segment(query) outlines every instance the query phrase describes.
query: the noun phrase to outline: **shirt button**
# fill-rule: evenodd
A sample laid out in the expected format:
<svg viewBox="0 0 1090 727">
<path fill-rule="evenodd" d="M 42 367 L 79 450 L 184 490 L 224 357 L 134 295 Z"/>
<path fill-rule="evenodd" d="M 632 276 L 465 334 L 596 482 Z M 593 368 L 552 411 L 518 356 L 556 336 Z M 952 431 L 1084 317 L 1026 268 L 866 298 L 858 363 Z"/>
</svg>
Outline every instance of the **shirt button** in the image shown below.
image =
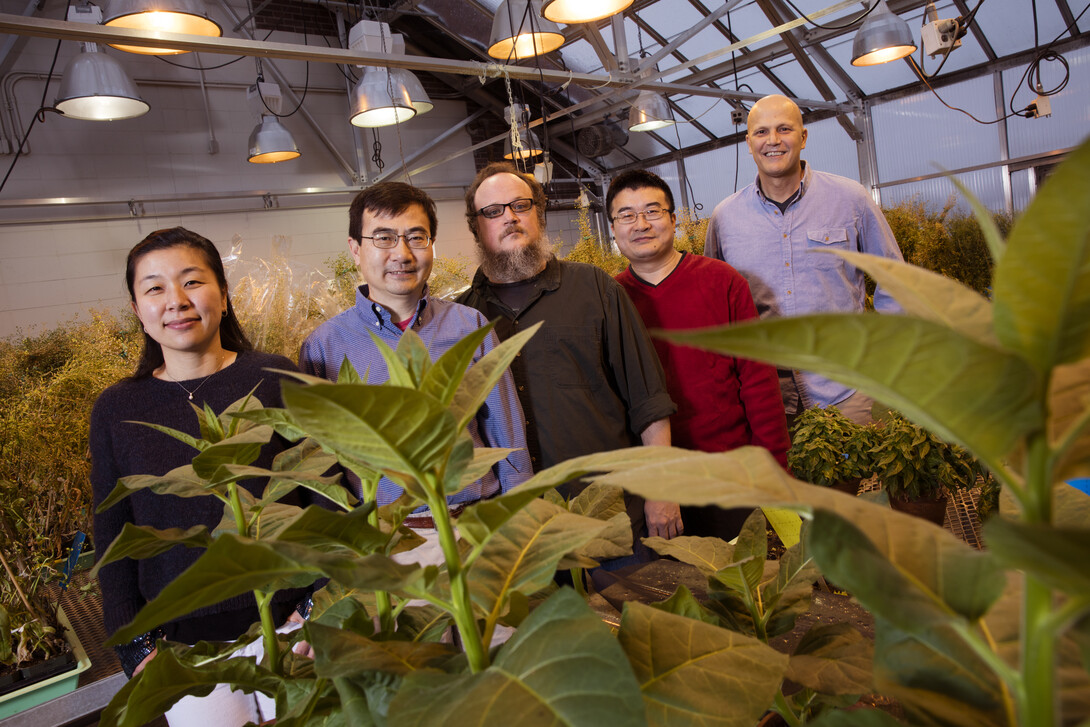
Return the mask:
<svg viewBox="0 0 1090 727">
<path fill-rule="evenodd" d="M 535 457 L 531 457 L 531 461 L 532 463 L 536 463 L 537 462 L 537 458 Z"/>
<path fill-rule="evenodd" d="M 518 388 L 519 391 L 524 391 L 525 387 L 521 385 Z"/>
<path fill-rule="evenodd" d="M 826 236 L 824 237 L 824 241 L 828 241 L 830 237 Z"/>
<path fill-rule="evenodd" d="M 517 353 L 516 352 L 516 357 L 521 357 L 522 354 L 521 351 Z"/>
<path fill-rule="evenodd" d="M 790 263 L 789 262 L 785 262 L 785 267 L 789 267 L 790 265 Z"/>
<path fill-rule="evenodd" d="M 788 237 L 787 233 L 784 233 L 783 236 L 783 238 L 787 238 Z"/>
<path fill-rule="evenodd" d="M 791 295 L 792 293 L 792 291 L 790 290 L 788 290 L 786 291 L 788 295 Z"/>
</svg>

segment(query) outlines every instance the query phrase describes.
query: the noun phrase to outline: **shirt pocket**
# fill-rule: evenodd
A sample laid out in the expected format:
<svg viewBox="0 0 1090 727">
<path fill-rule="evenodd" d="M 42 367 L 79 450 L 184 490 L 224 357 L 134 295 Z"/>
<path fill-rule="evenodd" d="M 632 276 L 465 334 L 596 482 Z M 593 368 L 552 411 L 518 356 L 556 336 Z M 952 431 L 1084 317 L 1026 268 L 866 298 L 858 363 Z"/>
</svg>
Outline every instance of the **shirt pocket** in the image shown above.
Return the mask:
<svg viewBox="0 0 1090 727">
<path fill-rule="evenodd" d="M 819 251 L 852 250 L 853 246 L 849 245 L 849 237 L 847 229 L 842 227 L 824 228 L 807 230 L 807 252 Z M 839 268 L 845 263 L 839 256 L 828 254 L 815 254 L 809 256 L 814 266 L 820 268 Z"/>
<path fill-rule="evenodd" d="M 553 383 L 559 388 L 591 389 L 599 387 L 603 377 L 601 334 L 599 328 L 591 326 L 550 326 L 545 329 L 545 349 L 542 353 L 546 364 L 544 370 L 550 372 Z"/>
</svg>

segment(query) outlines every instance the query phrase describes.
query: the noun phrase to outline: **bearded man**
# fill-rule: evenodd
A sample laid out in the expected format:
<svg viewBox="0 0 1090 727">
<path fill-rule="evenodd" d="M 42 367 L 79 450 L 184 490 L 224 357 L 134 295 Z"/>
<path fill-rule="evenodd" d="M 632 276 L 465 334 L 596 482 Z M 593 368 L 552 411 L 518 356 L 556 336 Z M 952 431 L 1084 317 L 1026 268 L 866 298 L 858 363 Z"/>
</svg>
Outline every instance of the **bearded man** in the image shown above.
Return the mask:
<svg viewBox="0 0 1090 727">
<path fill-rule="evenodd" d="M 538 180 L 505 163 L 493 163 L 481 170 L 466 193 L 466 219 L 477 243 L 479 266 L 470 287 L 457 301 L 477 309 L 490 319 L 499 319 L 495 329 L 501 341 L 542 320 L 544 326 L 522 350 L 511 368 L 525 416 L 527 441 L 534 470 L 543 469 L 573 457 L 638 445 L 670 445 L 669 417 L 677 410 L 668 394 L 661 365 L 639 315 L 622 287 L 603 271 L 591 265 L 557 260 L 551 253 L 544 234 L 546 197 Z M 629 516 L 633 521 L 635 558 L 647 560 L 648 554 L 638 537 L 645 534 L 671 538 L 683 532 L 679 509 L 674 503 L 648 502 L 626 495 Z M 573 482 L 559 489 L 567 496 L 575 494 L 577 486 Z"/>
</svg>

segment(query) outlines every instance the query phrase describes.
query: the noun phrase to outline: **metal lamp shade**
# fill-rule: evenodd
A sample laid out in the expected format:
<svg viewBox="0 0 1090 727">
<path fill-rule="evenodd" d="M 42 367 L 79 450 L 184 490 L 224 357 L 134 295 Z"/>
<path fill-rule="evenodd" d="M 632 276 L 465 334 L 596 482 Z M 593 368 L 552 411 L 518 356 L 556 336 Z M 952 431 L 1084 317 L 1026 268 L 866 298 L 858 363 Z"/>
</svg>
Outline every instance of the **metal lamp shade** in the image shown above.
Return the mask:
<svg viewBox="0 0 1090 727">
<path fill-rule="evenodd" d="M 384 68 L 368 67 L 354 90 L 352 110 L 350 121 L 355 126 L 370 128 L 391 125 L 409 120 L 417 113 L 407 89 Z"/>
<path fill-rule="evenodd" d="M 106 7 L 103 25 L 145 31 L 159 31 L 213 37 L 221 37 L 222 30 L 218 23 L 210 19 L 202 0 L 110 0 Z M 183 53 L 188 51 L 173 49 L 111 44 L 115 48 L 132 53 L 152 55 L 170 55 Z"/>
<path fill-rule="evenodd" d="M 669 106 L 664 97 L 653 91 L 641 91 L 629 113 L 629 131 L 638 132 L 651 131 L 675 124 Z"/>
<path fill-rule="evenodd" d="M 566 24 L 592 22 L 620 13 L 631 5 L 634 0 L 545 0 L 543 8 L 543 14 L 546 19 L 554 22 Z"/>
<path fill-rule="evenodd" d="M 83 120 L 105 121 L 126 119 L 140 116 L 148 112 L 150 107 L 140 96 L 135 85 L 118 62 L 103 53 L 99 53 L 93 44 L 85 44 L 78 55 L 71 60 L 65 70 L 54 106 L 67 117 Z"/>
<path fill-rule="evenodd" d="M 865 20 L 854 38 L 851 64 L 855 66 L 867 66 L 881 64 L 902 58 L 914 52 L 917 48 L 907 22 L 890 11 L 884 0 L 880 0 L 879 5 Z"/>
<path fill-rule="evenodd" d="M 434 106 L 417 76 L 408 69 L 400 68 L 388 69 L 396 88 L 398 83 L 404 87 L 408 93 L 411 103 L 417 114 L 422 114 L 432 110 Z"/>
<path fill-rule="evenodd" d="M 273 163 L 295 159 L 301 155 L 291 133 L 282 125 L 277 117 L 270 115 L 263 115 L 261 123 L 252 131 L 249 140 L 249 152 L 248 161 L 252 163 Z"/>
<path fill-rule="evenodd" d="M 560 48 L 566 40 L 556 24 L 543 18 L 541 14 L 540 0 L 503 0 L 497 9 L 494 18 L 488 51 L 488 56 L 502 60 L 520 60 L 544 54 Z"/>
<path fill-rule="evenodd" d="M 506 138 L 504 148 L 504 158 L 508 160 L 526 160 L 544 154 L 544 149 L 536 134 L 525 126 L 519 126 L 519 134 L 521 147 L 516 153 L 510 133 Z"/>
</svg>

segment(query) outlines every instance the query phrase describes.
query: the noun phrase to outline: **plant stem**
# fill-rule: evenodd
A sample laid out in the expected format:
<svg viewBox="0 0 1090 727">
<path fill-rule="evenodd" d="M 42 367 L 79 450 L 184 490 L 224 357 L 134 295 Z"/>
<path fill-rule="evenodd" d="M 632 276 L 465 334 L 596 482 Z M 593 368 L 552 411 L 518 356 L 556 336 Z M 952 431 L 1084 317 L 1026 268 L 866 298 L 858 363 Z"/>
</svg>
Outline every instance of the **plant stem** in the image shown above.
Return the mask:
<svg viewBox="0 0 1090 727">
<path fill-rule="evenodd" d="M 587 597 L 586 589 L 583 582 L 583 568 L 570 568 L 570 573 L 575 591 L 585 600 Z"/>
<path fill-rule="evenodd" d="M 237 530 L 239 535 L 244 537 L 248 536 L 249 529 L 246 522 L 244 514 L 244 509 L 238 491 L 238 487 L 237 483 L 233 482 L 228 485 L 228 490 L 231 508 L 233 513 Z"/>
<path fill-rule="evenodd" d="M 476 673 L 484 670 L 489 666 L 487 650 L 476 622 L 467 579 L 462 564 L 453 527 L 441 486 L 436 475 L 430 472 L 425 475 L 430 507 L 446 563 L 454 609 L 452 615 L 461 637 L 471 672 Z"/>
<path fill-rule="evenodd" d="M 270 670 L 277 675 L 282 675 L 283 671 L 280 656 L 275 624 L 272 617 L 271 604 L 275 592 L 266 592 L 254 589 L 253 593 L 256 600 L 261 621 L 263 644 Z"/>
<path fill-rule="evenodd" d="M 1051 588 L 1026 573 L 1023 598 L 1023 614 L 1021 640 L 1022 654 L 1022 677 L 1025 698 L 1020 703 L 1020 722 L 1022 726 L 1055 724 L 1056 695 L 1055 688 L 1055 643 L 1056 635 L 1050 627 L 1053 596 Z M 1045 433 L 1040 432 L 1031 437 L 1028 441 L 1026 503 L 1023 513 L 1023 520 L 1028 523 L 1049 524 L 1051 519 L 1051 498 L 1050 455 Z"/>
<path fill-rule="evenodd" d="M 392 604 L 390 594 L 385 591 L 375 591 L 376 609 L 380 631 L 391 634 L 395 629 L 396 620 L 393 614 Z M 377 506 L 377 487 L 380 477 L 377 473 L 367 477 L 361 477 L 361 490 L 365 502 L 375 503 L 375 507 L 368 514 L 367 519 L 369 524 L 377 530 L 380 530 L 380 522 Z"/>
<path fill-rule="evenodd" d="M 773 708 L 784 720 L 790 727 L 800 727 L 802 723 L 798 717 L 791 708 L 783 694 L 782 687 L 777 690 Z"/>
</svg>

